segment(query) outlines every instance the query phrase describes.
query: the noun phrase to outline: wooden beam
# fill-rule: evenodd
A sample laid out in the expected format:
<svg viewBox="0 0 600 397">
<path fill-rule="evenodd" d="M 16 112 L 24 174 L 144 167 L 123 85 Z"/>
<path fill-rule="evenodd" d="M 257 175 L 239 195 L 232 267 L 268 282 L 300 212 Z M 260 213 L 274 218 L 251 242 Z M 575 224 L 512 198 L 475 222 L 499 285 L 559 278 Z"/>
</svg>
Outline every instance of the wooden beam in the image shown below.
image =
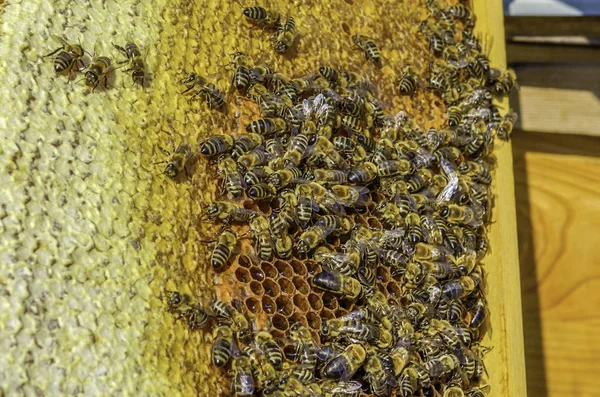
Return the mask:
<svg viewBox="0 0 600 397">
<path fill-rule="evenodd" d="M 509 64 L 520 63 L 589 63 L 600 64 L 600 46 L 596 45 L 561 45 L 541 43 L 528 43 L 509 41 L 506 43 L 507 55 L 507 60 Z"/>
<path fill-rule="evenodd" d="M 507 38 L 518 35 L 541 36 L 579 36 L 600 37 L 600 16 L 568 17 L 525 16 L 505 16 L 505 30 Z"/>
</svg>

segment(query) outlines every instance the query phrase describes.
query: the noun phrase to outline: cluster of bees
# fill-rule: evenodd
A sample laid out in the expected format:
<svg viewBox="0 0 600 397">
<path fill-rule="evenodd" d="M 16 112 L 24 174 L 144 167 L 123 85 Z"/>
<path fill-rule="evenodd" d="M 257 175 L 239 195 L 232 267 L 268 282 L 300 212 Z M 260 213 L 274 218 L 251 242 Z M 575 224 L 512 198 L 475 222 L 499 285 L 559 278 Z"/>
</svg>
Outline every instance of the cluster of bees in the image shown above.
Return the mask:
<svg viewBox="0 0 600 397">
<path fill-rule="evenodd" d="M 84 73 L 83 81 L 93 91 L 99 86 L 101 81 L 106 89 L 108 86 L 107 81 L 110 73 L 123 66 L 129 66 L 125 71 L 131 73 L 133 83 L 143 87 L 145 81 L 146 75 L 144 62 L 142 54 L 138 46 L 131 41 L 127 41 L 124 46 L 120 46 L 113 43 L 113 47 L 123 55 L 126 59 L 118 62 L 114 66 L 110 57 L 101 55 L 100 57 L 95 50 L 93 55 L 84 50 L 81 44 L 73 44 L 58 36 L 52 35 L 53 39 L 61 43 L 63 45 L 52 52 L 43 57 L 54 56 L 54 70 L 57 75 L 66 75 L 71 79 L 76 72 Z M 85 66 L 83 59 L 86 53 L 91 56 L 91 61 Z"/>
<path fill-rule="evenodd" d="M 268 330 L 252 328 L 242 309 L 216 299 L 207 305 L 174 291 L 169 292 L 169 307 L 193 329 L 213 327 L 212 363 L 218 367 L 230 366 L 232 394 L 239 397 L 263 396 L 357 396 L 364 392 L 377 396 L 408 396 L 481 397 L 489 387 L 482 384 L 484 347 L 477 342 L 488 311 L 483 293 L 484 271 L 481 262 L 488 249 L 485 225 L 489 222 L 492 204 L 490 155 L 496 138 L 508 140 L 517 116 L 511 111 L 503 117 L 492 101 L 508 94 L 516 82 L 514 71 L 493 68 L 473 30 L 474 16 L 469 8 L 461 4 L 444 9 L 431 0 L 427 2 L 431 14 L 419 26 L 433 56 L 423 81 L 411 66 L 403 67 L 397 82 L 398 95 L 413 96 L 418 90 L 432 90 L 447 106 L 446 125 L 425 131 L 408 114 L 387 114 L 377 96 L 377 88 L 358 74 L 326 65 L 308 76 L 292 79 L 263 64 L 255 65 L 244 53 L 233 54 L 233 88 L 257 104 L 263 116 L 247 124 L 244 135 L 213 135 L 201 144 L 198 152 L 216 162 L 227 197 L 207 204 L 205 218 L 221 226 L 210 261 L 215 271 L 225 271 L 234 260 L 240 239 L 253 238 L 256 261 L 311 259 L 321 266 L 312 279 L 311 288 L 335 295 L 339 301 L 350 303 L 348 314 L 324 320 L 317 339 L 300 321 L 292 325 L 285 340 L 277 340 Z M 226 99 L 201 77 L 191 73 L 181 81 L 214 108 L 222 108 Z M 278 14 L 256 6 L 244 10 L 245 17 L 277 30 L 277 41 L 291 18 L 282 25 Z M 189 145 L 181 145 L 167 162 L 165 173 L 173 178 L 185 171 L 193 151 Z M 380 285 L 377 269 L 387 268 L 403 293 L 394 297 Z M 375 41 L 361 35 L 353 38 L 372 62 L 382 62 Z M 250 208 L 241 204 L 245 199 L 261 205 Z"/>
</svg>

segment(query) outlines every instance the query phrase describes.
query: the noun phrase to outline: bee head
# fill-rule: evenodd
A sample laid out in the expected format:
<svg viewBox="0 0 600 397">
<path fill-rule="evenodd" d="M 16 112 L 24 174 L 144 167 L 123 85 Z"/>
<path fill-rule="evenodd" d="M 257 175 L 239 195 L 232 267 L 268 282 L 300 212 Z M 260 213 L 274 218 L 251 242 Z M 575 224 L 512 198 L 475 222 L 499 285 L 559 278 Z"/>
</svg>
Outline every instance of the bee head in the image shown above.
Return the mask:
<svg viewBox="0 0 600 397">
<path fill-rule="evenodd" d="M 178 173 L 175 165 L 171 163 L 169 163 L 165 168 L 164 172 L 168 177 L 173 179 L 176 178 L 177 174 Z"/>
</svg>

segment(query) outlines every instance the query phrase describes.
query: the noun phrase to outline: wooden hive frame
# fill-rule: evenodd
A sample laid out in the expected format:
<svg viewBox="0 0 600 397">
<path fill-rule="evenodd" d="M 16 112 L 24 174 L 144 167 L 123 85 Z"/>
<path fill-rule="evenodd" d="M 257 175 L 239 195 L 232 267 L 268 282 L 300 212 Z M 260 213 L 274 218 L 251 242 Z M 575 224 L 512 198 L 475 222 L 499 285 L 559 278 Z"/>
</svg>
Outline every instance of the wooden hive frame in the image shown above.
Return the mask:
<svg viewBox="0 0 600 397">
<path fill-rule="evenodd" d="M 234 36 L 229 27 L 240 22 L 240 15 L 227 13 L 222 2 L 155 1 L 152 8 L 143 2 L 109 0 L 90 6 L 59 0 L 50 7 L 42 0 L 31 0 L 26 7 L 8 2 L 2 12 L 0 69 L 5 77 L 0 82 L 0 93 L 10 105 L 0 109 L 3 144 L 0 152 L 1 176 L 7 180 L 0 213 L 5 264 L 0 271 L 6 293 L 0 295 L 4 318 L 0 338 L 10 345 L 0 353 L 0 394 L 12 395 L 38 392 L 57 395 L 78 393 L 93 394 L 195 395 L 223 390 L 210 364 L 210 337 L 200 332 L 191 333 L 165 310 L 164 288 L 179 288 L 195 294 L 201 291 L 211 293 L 213 279 L 204 259 L 210 250 L 198 242 L 199 194 L 206 199 L 217 189 L 208 174 L 196 173 L 191 184 L 174 184 L 157 175 L 158 147 L 207 136 L 216 128 L 233 125 L 231 119 L 204 109 L 190 109 L 173 80 L 195 64 L 208 74 L 231 75 L 220 68 L 233 48 L 264 38 L 259 31 L 249 31 L 248 35 Z M 494 222 L 490 227 L 491 254 L 486 258 L 487 292 L 491 318 L 483 343 L 494 348 L 485 358 L 494 396 L 524 396 L 525 385 L 511 151 L 507 144 L 498 146 L 496 157 Z M 88 93 L 79 85 L 69 85 L 53 74 L 51 60 L 40 58 L 54 49 L 49 34 L 62 34 L 74 41 L 81 36 L 84 47 L 92 52 L 97 37 L 109 52 L 111 40 L 122 45 L 130 33 L 149 48 L 147 62 L 152 82 L 148 90 L 129 89 L 131 77 L 119 71 L 119 83 L 114 89 Z M 501 3 L 493 0 L 476 0 L 477 29 L 495 39 L 490 59 L 501 68 L 505 64 Z M 301 56 L 293 69 L 285 58 L 276 60 L 276 68 L 285 72 L 316 69 Z M 359 53 L 339 51 L 343 62 L 360 60 Z M 383 67 L 380 79 L 393 79 L 397 70 Z M 215 34 L 190 37 L 202 29 L 212 29 Z M 346 0 L 338 4 L 357 8 L 358 1 Z M 318 18 L 321 5 L 315 2 L 312 18 Z M 341 34 L 339 25 L 332 32 L 324 25 L 324 34 Z M 338 17 L 346 10 L 340 6 L 332 12 Z M 369 7 L 364 15 L 379 15 Z M 212 15 L 223 17 L 219 26 Z"/>
</svg>

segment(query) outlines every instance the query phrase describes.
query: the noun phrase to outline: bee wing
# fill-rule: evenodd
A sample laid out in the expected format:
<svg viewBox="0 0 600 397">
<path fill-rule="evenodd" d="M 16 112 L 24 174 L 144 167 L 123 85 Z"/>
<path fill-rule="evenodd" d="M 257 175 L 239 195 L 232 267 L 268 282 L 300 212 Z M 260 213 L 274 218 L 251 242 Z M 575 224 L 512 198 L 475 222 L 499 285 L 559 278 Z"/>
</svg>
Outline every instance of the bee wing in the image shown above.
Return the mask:
<svg viewBox="0 0 600 397">
<path fill-rule="evenodd" d="M 438 203 L 450 201 L 456 193 L 458 189 L 459 175 L 455 168 L 450 162 L 443 158 L 440 162 L 442 169 L 448 178 L 449 182 L 440 193 L 437 198 Z"/>
<path fill-rule="evenodd" d="M 338 393 L 347 394 L 351 394 L 359 392 L 362 390 L 362 384 L 357 381 L 339 381 L 336 385 L 330 392 L 333 394 Z"/>
</svg>

